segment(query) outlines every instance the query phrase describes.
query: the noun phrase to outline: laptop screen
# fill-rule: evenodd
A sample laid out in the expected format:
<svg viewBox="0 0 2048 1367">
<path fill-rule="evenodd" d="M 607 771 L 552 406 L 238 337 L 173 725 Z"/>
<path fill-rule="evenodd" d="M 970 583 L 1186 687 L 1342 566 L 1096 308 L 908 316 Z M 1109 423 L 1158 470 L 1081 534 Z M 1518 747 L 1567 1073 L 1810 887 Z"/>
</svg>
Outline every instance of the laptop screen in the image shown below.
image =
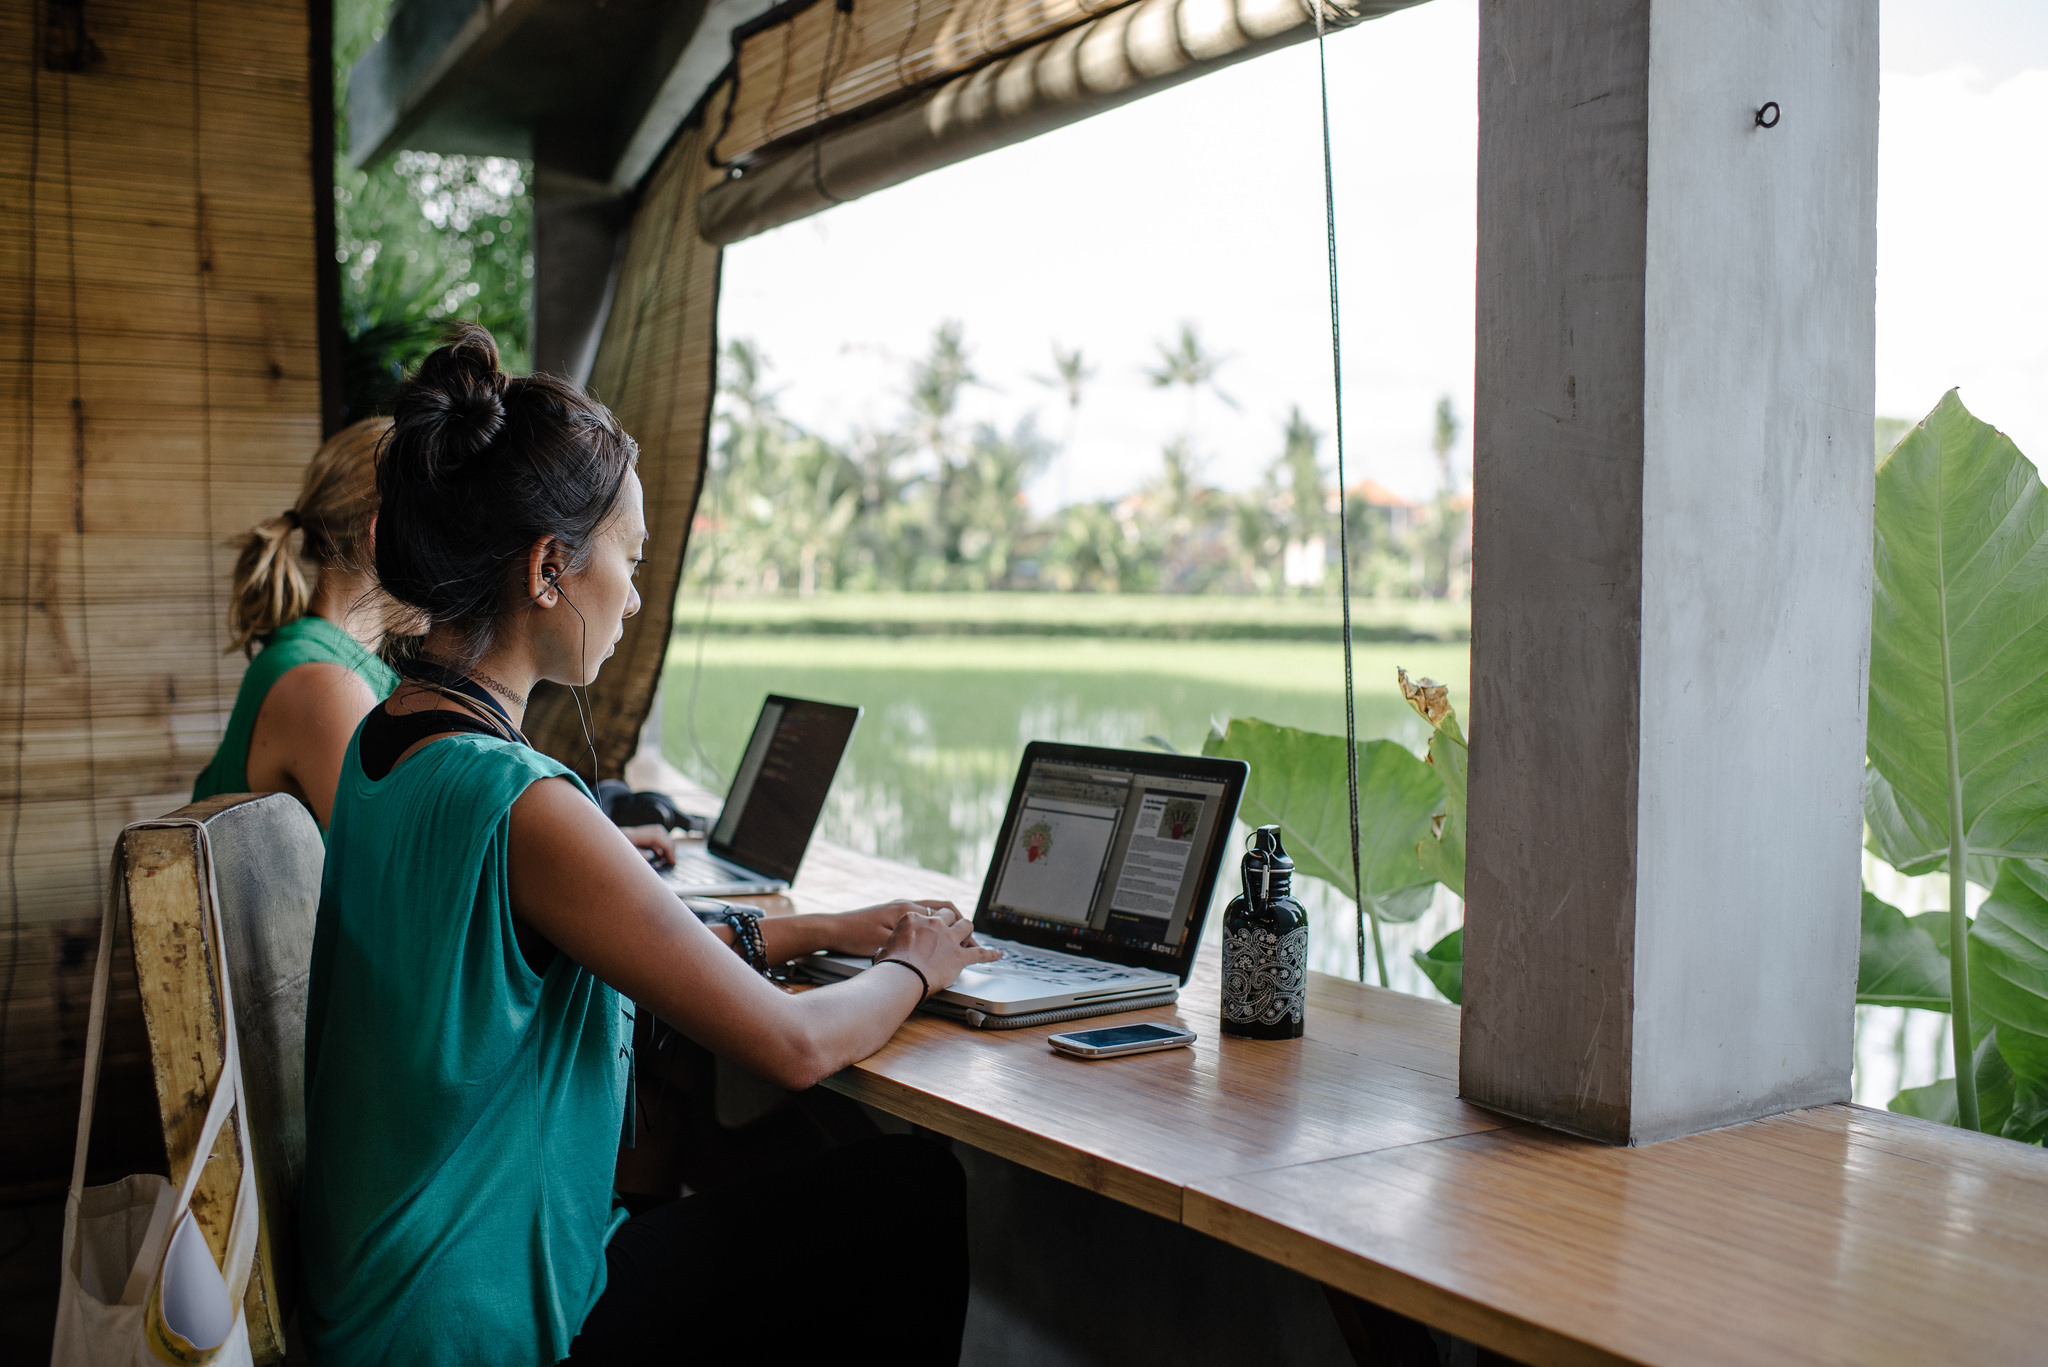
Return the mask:
<svg viewBox="0 0 2048 1367">
<path fill-rule="evenodd" d="M 1116 962 L 1188 974 L 1248 770 L 1240 761 L 1037 743 L 1028 746 L 974 920 L 977 928 L 996 936 Z"/>
<path fill-rule="evenodd" d="M 757 873 L 785 881 L 795 878 L 861 709 L 770 694 L 766 700 L 708 843 L 712 853 Z"/>
</svg>

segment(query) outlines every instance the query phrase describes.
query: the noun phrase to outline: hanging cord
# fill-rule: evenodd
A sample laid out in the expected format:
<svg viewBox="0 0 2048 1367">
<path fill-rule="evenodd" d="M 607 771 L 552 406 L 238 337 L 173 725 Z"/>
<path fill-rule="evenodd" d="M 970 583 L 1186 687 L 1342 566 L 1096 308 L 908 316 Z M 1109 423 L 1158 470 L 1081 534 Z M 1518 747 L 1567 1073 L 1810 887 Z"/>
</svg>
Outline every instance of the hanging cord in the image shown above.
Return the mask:
<svg viewBox="0 0 2048 1367">
<path fill-rule="evenodd" d="M 703 775 L 715 777 L 718 771 L 707 755 L 700 740 L 697 722 L 697 710 L 702 674 L 705 642 L 713 612 L 722 541 L 719 530 L 718 513 L 722 491 L 723 472 L 714 479 L 708 450 L 705 462 L 706 491 L 710 499 L 710 563 L 707 570 L 704 609 L 695 634 L 693 667 L 685 715 L 686 734 L 692 751 Z"/>
<path fill-rule="evenodd" d="M 1315 11 L 1325 198 L 1337 480 L 1339 492 L 1339 530 L 1347 784 L 1351 862 L 1357 923 L 1357 967 L 1360 982 L 1365 979 L 1365 946 L 1369 927 L 1381 987 L 1389 984 L 1377 917 L 1368 917 L 1362 890 L 1361 850 L 1351 608 L 1351 569 L 1348 545 L 1348 507 L 1345 475 L 1339 287 L 1333 163 L 1325 47 L 1326 24 L 1323 0 L 1309 0 Z"/>
<path fill-rule="evenodd" d="M 822 174 L 822 151 L 823 125 L 828 115 L 828 101 L 830 85 L 842 18 L 852 13 L 852 0 L 834 0 L 813 115 L 811 146 L 811 178 L 815 191 L 832 206 L 846 202 L 826 188 Z"/>
</svg>

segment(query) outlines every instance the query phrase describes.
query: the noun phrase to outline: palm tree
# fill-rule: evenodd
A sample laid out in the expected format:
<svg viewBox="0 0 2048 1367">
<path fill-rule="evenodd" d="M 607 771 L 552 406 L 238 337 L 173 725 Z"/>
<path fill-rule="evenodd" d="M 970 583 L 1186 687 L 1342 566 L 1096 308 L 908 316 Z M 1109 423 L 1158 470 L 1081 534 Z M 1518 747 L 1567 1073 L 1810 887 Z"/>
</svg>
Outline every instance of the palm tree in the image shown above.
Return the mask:
<svg viewBox="0 0 2048 1367">
<path fill-rule="evenodd" d="M 1460 425 L 1451 396 L 1445 395 L 1438 400 L 1431 446 L 1439 466 L 1441 492 L 1447 496 L 1456 493 L 1456 484 L 1450 461 L 1450 451 L 1455 444 L 1460 430 Z"/>
<path fill-rule="evenodd" d="M 1068 502 L 1068 477 L 1078 425 L 1078 412 L 1085 388 L 1097 374 L 1097 367 L 1087 362 L 1080 348 L 1064 349 L 1055 341 L 1052 345 L 1054 372 L 1052 376 L 1036 375 L 1032 377 L 1038 384 L 1061 391 L 1067 403 L 1068 417 L 1059 463 L 1060 477 L 1059 503 L 1063 508 Z"/>
<path fill-rule="evenodd" d="M 1217 372 L 1229 358 L 1211 353 L 1202 341 L 1194 324 L 1183 320 L 1174 346 L 1155 342 L 1161 363 L 1144 371 L 1156 388 L 1183 387 L 1186 392 L 1187 411 L 1183 434 L 1191 442 L 1194 437 L 1197 395 L 1205 388 L 1234 410 L 1239 407 L 1238 402 L 1214 383 Z"/>
</svg>

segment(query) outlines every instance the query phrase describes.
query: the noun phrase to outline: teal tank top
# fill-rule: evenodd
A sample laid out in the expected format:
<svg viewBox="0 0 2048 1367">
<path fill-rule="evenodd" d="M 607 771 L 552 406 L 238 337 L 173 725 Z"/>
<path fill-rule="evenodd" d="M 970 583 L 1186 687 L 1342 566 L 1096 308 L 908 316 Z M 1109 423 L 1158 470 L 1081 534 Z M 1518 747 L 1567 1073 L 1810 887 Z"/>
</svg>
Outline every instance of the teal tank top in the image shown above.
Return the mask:
<svg viewBox="0 0 2048 1367">
<path fill-rule="evenodd" d="M 348 668 L 364 679 L 380 703 L 396 689 L 399 679 L 389 666 L 347 632 L 323 618 L 308 614 L 278 629 L 266 641 L 244 673 L 229 721 L 215 756 L 199 776 L 193 790 L 194 802 L 224 793 L 249 792 L 246 766 L 252 731 L 268 692 L 288 670 L 306 663 L 332 663 Z"/>
<path fill-rule="evenodd" d="M 466 733 L 435 740 L 375 781 L 360 766 L 360 728 L 346 755 L 333 813 L 311 960 L 305 1042 L 307 1151 L 300 1208 L 304 1332 L 315 1359 L 326 1367 L 464 1363 L 551 1364 L 562 1358 L 605 1284 L 604 1247 L 625 1213 L 612 1211 L 612 1186 L 627 1097 L 630 1025 L 621 996 L 563 955 L 537 976 L 516 944 L 506 868 L 510 807 L 534 781 L 575 775 L 552 759 L 498 738 Z"/>
</svg>

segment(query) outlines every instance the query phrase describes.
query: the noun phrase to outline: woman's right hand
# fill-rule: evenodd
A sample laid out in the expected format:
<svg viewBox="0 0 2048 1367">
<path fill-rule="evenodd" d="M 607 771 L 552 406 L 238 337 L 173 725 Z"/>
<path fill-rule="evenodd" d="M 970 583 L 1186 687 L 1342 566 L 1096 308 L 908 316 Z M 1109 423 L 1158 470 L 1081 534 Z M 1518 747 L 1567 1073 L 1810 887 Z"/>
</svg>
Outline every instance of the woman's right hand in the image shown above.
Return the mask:
<svg viewBox="0 0 2048 1367">
<path fill-rule="evenodd" d="M 973 943 L 973 922 L 954 913 L 907 910 L 874 958 L 876 962 L 894 958 L 907 962 L 924 974 L 934 994 L 950 986 L 964 968 L 974 964 L 991 962 L 1001 958 L 1000 951 Z"/>
</svg>

